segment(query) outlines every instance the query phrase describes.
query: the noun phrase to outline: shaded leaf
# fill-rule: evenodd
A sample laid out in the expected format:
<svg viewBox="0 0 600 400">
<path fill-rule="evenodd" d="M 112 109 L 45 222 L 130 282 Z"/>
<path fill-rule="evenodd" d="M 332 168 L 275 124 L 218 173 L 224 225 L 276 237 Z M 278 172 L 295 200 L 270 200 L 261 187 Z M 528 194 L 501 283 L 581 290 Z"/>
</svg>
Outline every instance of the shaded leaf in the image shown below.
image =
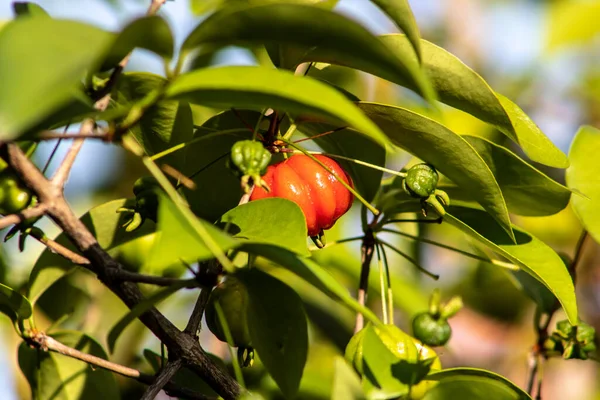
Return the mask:
<svg viewBox="0 0 600 400">
<path fill-rule="evenodd" d="M 0 306 L 5 306 L 6 308 L 2 307 L 0 310 L 1 313 L 4 309 L 8 309 L 12 312 L 6 314 L 9 318 L 14 319 L 15 317 L 19 320 L 23 320 L 32 316 L 32 306 L 28 299 L 13 289 L 6 285 L 0 284 Z"/>
<path fill-rule="evenodd" d="M 119 199 L 94 207 L 80 218 L 86 227 L 98 241 L 99 246 L 113 254 L 119 251 L 119 246 L 132 240 L 147 235 L 155 230 L 154 222 L 147 220 L 142 227 L 133 232 L 127 232 L 122 227 L 128 217 L 122 213 L 117 213 L 117 209 L 124 207 L 133 207 L 134 200 Z M 29 276 L 27 296 L 33 304 L 46 289 L 63 276 L 75 268 L 74 264 L 57 254 L 45 249 L 36 262 Z M 56 236 L 55 241 L 72 250 L 76 250 L 64 233 Z"/>
<path fill-rule="evenodd" d="M 258 67 L 234 66 L 198 70 L 179 76 L 168 88 L 166 93 L 168 97 L 188 100 L 193 103 L 225 108 L 236 107 L 260 110 L 267 107 L 271 107 L 295 113 L 321 116 L 334 121 L 348 124 L 383 145 L 387 144 L 388 140 L 381 132 L 355 105 L 334 89 L 312 78 L 296 76 L 289 72 Z"/>
<path fill-rule="evenodd" d="M 262 362 L 285 396 L 289 398 L 293 397 L 298 390 L 307 358 L 308 348 L 308 335 L 306 317 L 301 300 L 296 292 L 282 282 L 259 270 L 252 269 L 238 274 L 248 291 L 249 300 L 248 307 L 248 326 L 252 340 L 252 345 L 256 350 Z"/>
<path fill-rule="evenodd" d="M 440 124 L 428 118 L 403 108 L 372 103 L 363 102 L 358 105 L 384 132 L 394 144 L 400 147 L 432 165 L 480 203 L 510 236 L 513 236 L 507 207 L 499 186 L 492 172 L 482 158 L 468 142 L 459 135 Z"/>
<path fill-rule="evenodd" d="M 198 261 L 214 258 L 213 250 L 219 249 L 223 252 L 236 247 L 240 243 L 213 225 L 194 217 L 189 211 L 186 213 L 169 199 L 165 196 L 161 196 L 159 204 L 157 232 L 158 236 L 144 267 L 153 270 L 160 269 L 181 262 L 192 264 Z"/>
<path fill-rule="evenodd" d="M 164 288 L 143 300 L 134 307 L 119 320 L 110 330 L 107 337 L 107 342 L 110 354 L 114 351 L 115 345 L 117 340 L 126 328 L 141 315 L 152 308 L 157 304 L 187 285 L 187 282 L 184 281 Z"/>
<path fill-rule="evenodd" d="M 193 190 L 184 188 L 184 192 L 192 210 L 198 217 L 211 221 L 217 221 L 224 213 L 238 205 L 242 193 L 239 180 L 226 165 L 227 160 L 230 156 L 230 151 L 233 144 L 240 140 L 252 138 L 252 134 L 243 122 L 254 128 L 260 114 L 254 111 L 238 110 L 241 120 L 231 111 L 225 111 L 211 118 L 195 131 L 193 140 L 203 139 L 188 146 L 185 150 L 187 154 L 183 171 L 187 176 L 191 176 L 196 186 Z M 228 131 L 223 134 L 216 132 Z"/>
<path fill-rule="evenodd" d="M 317 45 L 322 52 L 332 59 L 339 60 L 344 64 L 363 65 L 399 79 L 407 80 L 414 86 L 416 91 L 429 100 L 436 98 L 426 77 L 420 69 L 418 63 L 408 62 L 402 57 L 398 57 L 379 40 L 359 24 L 343 16 L 321 8 L 298 4 L 271 4 L 262 6 L 238 7 L 226 8 L 214 14 L 201 23 L 187 38 L 181 48 L 184 52 L 200 46 L 255 45 L 259 44 L 292 46 L 291 55 L 285 55 L 290 59 L 282 63 L 287 67 L 292 67 L 304 61 L 302 55 Z"/>
<path fill-rule="evenodd" d="M 32 390 L 32 398 L 38 400 L 68 400 L 81 399 L 100 400 L 108 398 L 118 399 L 120 395 L 116 380 L 112 373 L 103 369 L 95 368 L 84 362 L 56 353 L 33 349 L 23 342 L 19 347 L 18 354 L 19 366 L 27 379 Z M 51 335 L 54 339 L 65 345 L 75 349 L 107 360 L 107 356 L 101 345 L 89 336 L 79 332 L 64 331 Z"/>
<path fill-rule="evenodd" d="M 191 110 L 188 103 L 169 100 L 165 100 L 159 102 L 145 112 L 139 123 L 134 126 L 131 131 L 138 142 L 144 149 L 146 153 L 151 156 L 191 139 L 193 135 L 193 123 Z M 117 90 L 113 97 L 118 104 L 128 106 L 141 99 L 152 91 L 157 90 L 166 84 L 166 79 L 150 73 L 128 73 L 121 76 Z M 161 158 L 159 163 L 165 163 L 178 169 L 185 163 L 185 152 L 176 152 Z"/>
<path fill-rule="evenodd" d="M 239 206 L 224 214 L 221 218 L 220 222 L 234 238 L 249 240 L 255 242 L 270 243 L 287 249 L 300 255 L 306 256 L 310 255 L 307 246 L 307 239 L 306 220 L 299 206 L 295 203 L 286 199 L 278 198 L 268 198 L 250 202 Z"/>
<path fill-rule="evenodd" d="M 362 391 L 360 378 L 353 369 L 342 356 L 337 356 L 335 359 L 335 372 L 331 400 L 363 400 L 366 398 Z"/>
<path fill-rule="evenodd" d="M 501 189 L 507 205 L 510 212 L 520 215 L 535 216 L 553 215 L 565 208 L 569 202 L 571 193 L 569 189 L 558 183 L 530 165 L 509 150 L 483 138 L 466 135 L 462 137 L 473 146 L 486 163 L 494 175 Z"/>
<path fill-rule="evenodd" d="M 421 40 L 419 30 L 414 16 L 407 0 L 370 0 L 376 5 L 387 15 L 391 18 L 398 27 L 403 31 L 413 47 L 420 62 L 421 60 Z"/>
<path fill-rule="evenodd" d="M 521 109 L 509 100 L 493 91 L 484 79 L 449 52 L 425 40 L 421 40 L 421 45 L 423 58 L 422 65 L 441 101 L 451 106 L 459 109 L 495 126 L 510 138 L 520 145 L 529 158 L 537 162 L 559 168 L 567 168 L 568 159 L 541 131 Z M 302 57 L 302 61 L 318 61 L 341 65 L 362 70 L 416 91 L 416 86 L 409 81 L 400 77 L 388 74 L 365 63 L 347 63 L 336 60 L 320 47 L 316 47 Z M 394 54 L 408 62 L 412 59 L 417 66 L 417 60 L 411 44 L 404 34 L 382 35 L 382 40 Z"/>
<path fill-rule="evenodd" d="M 104 70 L 116 67 L 118 63 L 136 48 L 140 48 L 151 51 L 167 60 L 173 58 L 174 44 L 174 40 L 170 29 L 166 21 L 161 16 L 147 16 L 135 20 L 131 22 L 118 33 L 114 39 L 110 49 L 104 58 L 102 69 Z"/>
<path fill-rule="evenodd" d="M 112 35 L 95 27 L 83 23 L 45 18 L 20 18 L 9 23 L 0 30 L 0 59 L 11 61 L 0 63 L 0 75 L 3 83 L 0 88 L 0 140 L 10 140 L 16 137 L 68 102 L 83 77 L 84 73 L 97 64 L 98 60 L 111 42 Z M 35 107 L 30 106 L 35 100 Z"/>
<path fill-rule="evenodd" d="M 330 296 L 340 301 L 347 307 L 353 311 L 362 313 L 366 319 L 376 324 L 381 324 L 376 315 L 369 309 L 359 304 L 349 293 L 347 289 L 328 272 L 316 263 L 310 259 L 299 256 L 283 248 L 274 245 L 255 243 L 245 243 L 240 246 L 240 250 L 263 257 L 291 271 L 295 274 Z"/>
<path fill-rule="evenodd" d="M 572 199 L 572 206 L 579 219 L 585 228 L 596 241 L 600 244 L 600 179 L 598 179 L 598 155 L 600 151 L 600 130 L 590 126 L 583 126 L 578 131 L 571 145 L 569 156 L 571 164 L 566 174 L 566 181 L 569 188 L 583 193 L 586 197 L 575 195 Z"/>
<path fill-rule="evenodd" d="M 516 385 L 507 379 L 490 371 L 472 368 L 452 368 L 430 374 L 427 378 L 429 380 L 437 380 L 439 383 L 425 395 L 424 400 L 444 400 L 452 398 L 458 398 L 466 400 L 477 400 L 484 398 L 491 400 L 531 400 L 530 396 Z"/>
<path fill-rule="evenodd" d="M 557 297 L 571 322 L 576 324 L 578 320 L 578 312 L 573 283 L 568 271 L 560 257 L 547 245 L 530 234 L 513 225 L 513 230 L 515 234 L 516 244 L 512 242 L 505 232 L 496 225 L 488 214 L 481 210 L 459 207 L 449 207 L 448 212 L 444 220 L 462 231 L 493 251 L 501 255 L 517 265 L 543 284 Z"/>
</svg>

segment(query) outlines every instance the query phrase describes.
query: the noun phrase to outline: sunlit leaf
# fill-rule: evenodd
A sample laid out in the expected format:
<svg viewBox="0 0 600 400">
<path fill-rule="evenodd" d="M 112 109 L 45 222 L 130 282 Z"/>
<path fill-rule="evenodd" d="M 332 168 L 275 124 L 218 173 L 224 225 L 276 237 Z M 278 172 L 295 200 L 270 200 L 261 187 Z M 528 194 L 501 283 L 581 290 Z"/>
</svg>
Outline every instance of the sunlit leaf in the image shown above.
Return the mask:
<svg viewBox="0 0 600 400">
<path fill-rule="evenodd" d="M 188 36 L 181 48 L 185 51 L 201 46 L 215 46 L 259 44 L 286 45 L 293 47 L 282 51 L 293 54 L 284 64 L 291 68 L 304 60 L 302 55 L 312 48 L 317 46 L 331 59 L 324 61 L 339 60 L 340 64 L 364 65 L 396 78 L 410 81 L 417 92 L 422 94 L 427 100 L 433 100 L 435 96 L 427 79 L 416 63 L 407 62 L 403 57 L 398 57 L 379 40 L 359 24 L 341 15 L 321 8 L 298 4 L 272 4 L 261 6 L 239 7 L 225 8 L 206 19 Z"/>
<path fill-rule="evenodd" d="M 383 145 L 389 143 L 387 139 L 381 132 L 355 105 L 334 89 L 312 78 L 296 76 L 289 72 L 258 67 L 230 66 L 198 70 L 179 76 L 167 89 L 167 97 L 188 100 L 192 103 L 224 108 L 238 107 L 259 110 L 269 107 L 300 114 L 306 114 L 324 117 L 337 123 L 349 125 Z"/>
<path fill-rule="evenodd" d="M 93 208 L 80 219 L 98 241 L 99 246 L 113 254 L 119 250 L 119 246 L 130 241 L 147 235 L 155 230 L 155 224 L 147 219 L 142 227 L 133 232 L 127 232 L 122 227 L 129 217 L 122 213 L 116 213 L 120 207 L 133 207 L 133 201 L 124 199 L 109 202 Z M 30 275 L 28 286 L 28 297 L 33 304 L 45 290 L 67 273 L 74 269 L 75 265 L 61 256 L 46 248 L 36 262 Z M 74 247 L 64 233 L 57 236 L 56 241 L 66 247 L 75 251 Z"/>
<path fill-rule="evenodd" d="M 419 30 L 414 16 L 407 0 L 370 0 L 375 4 L 386 14 L 391 18 L 394 22 L 406 35 L 406 36 L 412 45 L 420 61 L 421 57 L 421 40 Z"/>
<path fill-rule="evenodd" d="M 481 210 L 459 207 L 450 207 L 444 221 L 456 227 L 485 246 L 514 263 L 542 283 L 557 297 L 571 322 L 576 325 L 578 321 L 578 312 L 573 283 L 569 273 L 562 260 L 556 252 L 547 245 L 530 234 L 513 225 L 513 229 L 517 243 L 513 243 L 503 230 L 493 222 L 493 220 L 488 214 Z"/>
<path fill-rule="evenodd" d="M 571 164 L 566 174 L 566 179 L 568 187 L 583 193 L 586 197 L 574 195 L 572 199 L 572 206 L 584 227 L 596 241 L 600 243 L 600 180 L 598 177 L 598 155 L 600 151 L 600 130 L 590 126 L 583 126 L 578 131 L 571 145 L 569 156 Z"/>
<path fill-rule="evenodd" d="M 547 28 L 545 37 L 546 51 L 552 53 L 569 46 L 579 45 L 588 43 L 593 39 L 597 37 L 600 32 L 600 26 L 596 23 L 600 18 L 600 4 L 596 1 L 580 2 L 582 1 L 563 1 L 559 2 L 550 2 L 546 5 L 549 9 L 547 15 L 547 19 L 544 24 Z"/>
<path fill-rule="evenodd" d="M 457 398 L 468 400 L 479 400 L 483 397 L 489 400 L 531 400 L 530 396 L 516 385 L 507 379 L 490 371 L 472 368 L 453 368 L 440 371 L 429 375 L 427 379 L 435 380 L 439 382 L 436 386 L 425 395 L 424 400 L 443 400 Z"/>
<path fill-rule="evenodd" d="M 3 83 L 0 87 L 0 141 L 13 139 L 68 102 L 86 72 L 96 64 L 111 42 L 112 34 L 83 23 L 45 18 L 19 18 L 0 29 L 0 58 L 11 62 L 0 62 L 0 75 Z"/>
<path fill-rule="evenodd" d="M 510 221 L 506 204 L 499 186 L 492 172 L 482 158 L 466 140 L 442 125 L 428 118 L 403 108 L 372 103 L 363 103 L 358 105 L 381 129 L 390 139 L 393 143 L 432 165 L 475 199 L 485 208 L 508 234 L 512 236 Z"/>
<path fill-rule="evenodd" d="M 570 190 L 547 176 L 524 161 L 509 150 L 483 138 L 466 135 L 462 137 L 473 146 L 486 163 L 494 175 L 501 189 L 507 205 L 510 212 L 520 215 L 534 216 L 554 215 L 566 207 L 571 196 Z"/>
<path fill-rule="evenodd" d="M 234 238 L 244 239 L 256 242 L 262 242 L 277 245 L 304 256 L 310 255 L 307 246 L 307 231 L 305 218 L 299 206 L 295 203 L 286 199 L 278 198 L 268 198 L 251 202 L 237 207 L 224 214 L 221 218 L 220 222 Z"/>
</svg>

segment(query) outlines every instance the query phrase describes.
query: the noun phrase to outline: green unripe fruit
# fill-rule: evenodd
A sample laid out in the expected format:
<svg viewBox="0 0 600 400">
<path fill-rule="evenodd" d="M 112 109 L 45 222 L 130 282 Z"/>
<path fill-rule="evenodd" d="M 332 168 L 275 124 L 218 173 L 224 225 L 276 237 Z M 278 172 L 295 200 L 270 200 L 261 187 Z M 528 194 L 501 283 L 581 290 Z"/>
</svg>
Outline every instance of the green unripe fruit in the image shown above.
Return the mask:
<svg viewBox="0 0 600 400">
<path fill-rule="evenodd" d="M 239 170 L 244 175 L 264 175 L 271 159 L 271 153 L 265 148 L 261 142 L 251 140 L 237 141 L 232 147 L 231 152 L 231 161 Z"/>
<path fill-rule="evenodd" d="M 428 197 L 435 193 L 439 178 L 438 174 L 434 167 L 428 164 L 422 163 L 423 164 L 418 164 L 409 169 L 403 183 L 403 188 L 410 196 L 423 199 Z"/>
<path fill-rule="evenodd" d="M 215 336 L 223 342 L 227 342 L 223 327 L 220 322 L 216 307 L 217 301 L 221 308 L 228 328 L 231 334 L 234 346 L 247 348 L 251 347 L 251 340 L 247 322 L 247 310 L 249 298 L 247 290 L 243 283 L 236 278 L 228 276 L 225 281 L 221 283 L 213 290 L 211 294 L 205 310 L 205 316 L 208 327 Z"/>
<path fill-rule="evenodd" d="M 435 318 L 429 313 L 426 312 L 416 315 L 412 322 L 413 333 L 415 337 L 427 345 L 432 346 L 442 346 L 447 343 L 451 336 L 451 327 L 445 318 Z"/>
<path fill-rule="evenodd" d="M 0 215 L 7 215 L 17 213 L 28 207 L 31 201 L 32 196 L 30 191 L 24 186 L 21 183 L 13 173 L 5 170 L 0 175 Z"/>
</svg>

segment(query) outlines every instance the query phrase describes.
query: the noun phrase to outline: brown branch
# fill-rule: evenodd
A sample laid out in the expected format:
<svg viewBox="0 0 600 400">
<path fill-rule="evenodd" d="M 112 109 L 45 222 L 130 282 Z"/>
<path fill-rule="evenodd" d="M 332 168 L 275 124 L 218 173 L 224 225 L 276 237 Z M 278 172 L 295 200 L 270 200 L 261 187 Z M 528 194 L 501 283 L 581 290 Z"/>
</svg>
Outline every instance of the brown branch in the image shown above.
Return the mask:
<svg viewBox="0 0 600 400">
<path fill-rule="evenodd" d="M 32 232 L 31 236 L 43 244 L 51 251 L 65 258 L 73 263 L 77 265 L 87 265 L 91 262 L 86 258 L 69 249 L 53 240 L 48 238 L 45 236 L 39 236 Z"/>
<path fill-rule="evenodd" d="M 17 214 L 13 214 L 2 217 L 0 217 L 0 230 L 5 228 L 9 226 L 17 224 L 31 218 L 35 218 L 40 217 L 46 213 L 47 208 L 45 204 L 38 204 L 37 206 L 26 209 Z"/>
<path fill-rule="evenodd" d="M 56 186 L 59 188 L 63 188 L 65 185 L 68 178 L 73 165 L 84 143 L 84 139 L 75 139 L 63 161 L 57 170 L 51 181 Z M 86 133 L 90 132 L 93 128 L 94 124 L 94 120 L 86 120 L 82 123 L 81 130 L 82 133 Z"/>
<path fill-rule="evenodd" d="M 139 400 L 154 400 L 157 395 L 181 368 L 183 364 L 181 360 L 177 358 L 177 360 L 167 362 L 164 368 L 160 371 L 152 384 L 148 387 L 143 395 Z"/>
<path fill-rule="evenodd" d="M 152 385 L 155 380 L 154 376 L 143 373 L 135 369 L 111 362 L 102 358 L 88 354 L 67 346 L 42 332 L 35 332 L 25 340 L 33 347 L 38 348 L 44 351 L 51 351 L 72 358 L 82 361 L 90 365 L 104 369 L 136 380 L 141 383 Z M 194 392 L 188 389 L 179 387 L 180 386 L 168 381 L 163 386 L 165 391 L 174 396 L 194 400 L 214 400 L 202 394 Z"/>
<path fill-rule="evenodd" d="M 202 317 L 210 296 L 211 291 L 208 289 L 201 290 L 191 315 L 187 325 L 183 332 L 185 332 L 198 338 L 198 334 L 201 324 Z"/>
<path fill-rule="evenodd" d="M 110 273 L 112 269 L 122 269 L 121 265 L 112 258 L 100 247 L 95 238 L 80 220 L 76 217 L 63 196 L 63 191 L 47 180 L 16 144 L 5 145 L 6 159 L 15 172 L 37 195 L 41 202 L 47 206 L 47 215 L 58 225 L 77 248 L 90 262 L 86 267 L 91 271 L 131 309 L 142 301 L 144 297 L 135 283 L 120 281 L 112 279 Z M 180 331 L 161 313 L 155 308 L 151 308 L 138 318 L 167 346 L 172 359 L 180 359 L 193 371 L 225 399 L 235 399 L 241 394 L 243 390 L 231 376 L 213 363 L 200 346 L 195 336 Z"/>
<path fill-rule="evenodd" d="M 62 140 L 75 139 L 84 139 L 82 138 L 91 139 L 99 139 L 106 140 L 107 136 L 106 132 L 102 131 L 94 130 L 96 131 L 84 133 L 83 132 L 69 133 L 64 133 L 52 131 L 42 131 L 36 134 L 35 140 L 41 141 L 44 140 L 51 140 L 58 139 Z"/>
<path fill-rule="evenodd" d="M 370 270 L 370 266 L 374 252 L 376 242 L 373 233 L 371 229 L 367 229 L 361 245 L 361 271 L 357 299 L 360 305 L 365 306 L 368 286 L 368 278 Z M 363 329 L 364 325 L 364 317 L 361 312 L 356 315 L 355 332 L 356 333 Z"/>
<path fill-rule="evenodd" d="M 186 288 L 190 289 L 208 285 L 208 283 L 199 280 L 195 278 L 189 279 L 183 279 L 141 274 L 121 269 L 113 269 L 107 271 L 107 276 L 114 281 L 132 282 L 139 283 L 150 284 L 158 286 L 170 286 L 184 282 L 188 283 L 182 288 Z"/>
</svg>

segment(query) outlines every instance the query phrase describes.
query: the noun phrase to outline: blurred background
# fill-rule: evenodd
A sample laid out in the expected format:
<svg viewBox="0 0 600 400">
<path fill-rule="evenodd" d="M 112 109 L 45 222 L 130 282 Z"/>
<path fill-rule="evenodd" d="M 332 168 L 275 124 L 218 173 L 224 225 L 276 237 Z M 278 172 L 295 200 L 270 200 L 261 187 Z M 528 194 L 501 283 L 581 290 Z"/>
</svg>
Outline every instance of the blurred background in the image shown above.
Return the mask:
<svg viewBox="0 0 600 400">
<path fill-rule="evenodd" d="M 519 104 L 565 154 L 576 131 L 581 124 L 600 125 L 600 1 L 570 0 L 412 0 L 411 4 L 423 38 L 449 50 L 485 78 L 493 88 Z M 523 388 L 526 384 L 529 351 L 535 340 L 533 325 L 534 305 L 499 267 L 483 264 L 450 251 L 389 236 L 387 240 L 416 257 L 426 269 L 442 276 L 436 283 L 402 259 L 388 253 L 393 276 L 397 325 L 409 332 L 411 316 L 426 309 L 428 296 L 435 287 L 441 288 L 444 299 L 459 293 L 467 305 L 452 321 L 453 337 L 446 347 L 437 349 L 444 367 L 467 366 L 486 368 L 504 375 Z M 326 297 L 281 272 L 275 272 L 301 292 L 311 319 L 311 348 L 300 398 L 327 399 L 333 375 L 333 356 L 341 353 L 350 336 L 354 322 L 352 314 Z M 54 285 L 39 302 L 38 326 L 43 329 L 64 314 L 71 315 L 62 326 L 83 330 L 104 344 L 107 331 L 127 310 L 87 274 L 73 274 Z M 109 200 L 131 196 L 132 182 L 145 173 L 140 163 L 116 147 L 89 140 L 77 161 L 68 186 L 68 198 L 79 214 Z M 146 11 L 147 0 L 37 0 L 53 17 L 81 20 L 114 31 Z M 550 360 L 545 367 L 543 400 L 600 399 L 600 382 L 596 362 Z M 334 66 L 321 71 L 314 69 L 310 73 L 336 83 L 363 99 L 422 109 L 424 105 L 415 94 L 383 80 Z M 540 218 L 514 216 L 513 221 L 557 250 L 572 256 L 582 228 L 569 206 L 557 215 Z M 588 239 L 578 273 L 577 292 L 582 319 L 600 330 L 600 246 Z M 3 399 L 28 399 L 31 393 L 16 363 L 17 337 L 8 319 L 0 316 L 0 385 Z M 23 285 L 43 247 L 30 239 L 24 253 L 18 253 L 16 239 L 0 245 L 0 280 L 14 287 Z M 355 293 L 360 266 L 358 243 L 319 250 L 316 258 Z M 150 371 L 141 354 L 144 347 L 160 353 L 159 343 L 139 324 L 132 324 L 118 343 L 111 360 Z M 179 44 L 204 16 L 196 14 L 211 0 L 178 0 L 167 2 L 160 12 L 168 21 Z M 396 27 L 367 0 L 341 0 L 335 10 L 357 20 L 376 34 L 396 32 Z M 435 116 L 456 132 L 484 136 L 518 151 L 491 127 L 460 111 L 444 106 L 442 115 Z M 411 233 L 474 252 L 466 236 L 443 224 L 432 228 L 402 227 Z M 197 294 L 183 291 L 159 306 L 179 327 L 184 324 Z M 328 241 L 361 234 L 357 205 L 328 235 Z M 161 60 L 145 51 L 136 51 L 126 70 L 162 73 Z M 219 53 L 213 64 L 256 64 L 253 53 L 232 47 Z M 269 398 L 277 398 L 273 384 L 256 365 L 248 374 L 248 383 L 258 388 Z M 201 340 L 206 350 L 225 357 L 228 351 L 206 331 Z M 47 142 L 40 145 L 35 157 L 37 163 L 43 166 L 56 143 Z M 402 151 L 389 155 L 389 167 L 399 169 L 412 159 Z M 374 275 L 369 303 L 375 311 L 380 310 L 377 279 Z M 139 395 L 140 386 L 121 379 L 124 397 Z M 0 0 L 0 21 L 12 18 L 11 0 Z M 212 115 L 211 110 L 195 107 L 194 122 L 199 125 Z M 564 184 L 564 171 L 535 166 Z M 58 232 L 47 220 L 39 224 L 51 238 Z M 58 164 L 68 145 L 60 146 L 50 170 Z M 559 311 L 555 320 L 565 319 Z"/>
</svg>

